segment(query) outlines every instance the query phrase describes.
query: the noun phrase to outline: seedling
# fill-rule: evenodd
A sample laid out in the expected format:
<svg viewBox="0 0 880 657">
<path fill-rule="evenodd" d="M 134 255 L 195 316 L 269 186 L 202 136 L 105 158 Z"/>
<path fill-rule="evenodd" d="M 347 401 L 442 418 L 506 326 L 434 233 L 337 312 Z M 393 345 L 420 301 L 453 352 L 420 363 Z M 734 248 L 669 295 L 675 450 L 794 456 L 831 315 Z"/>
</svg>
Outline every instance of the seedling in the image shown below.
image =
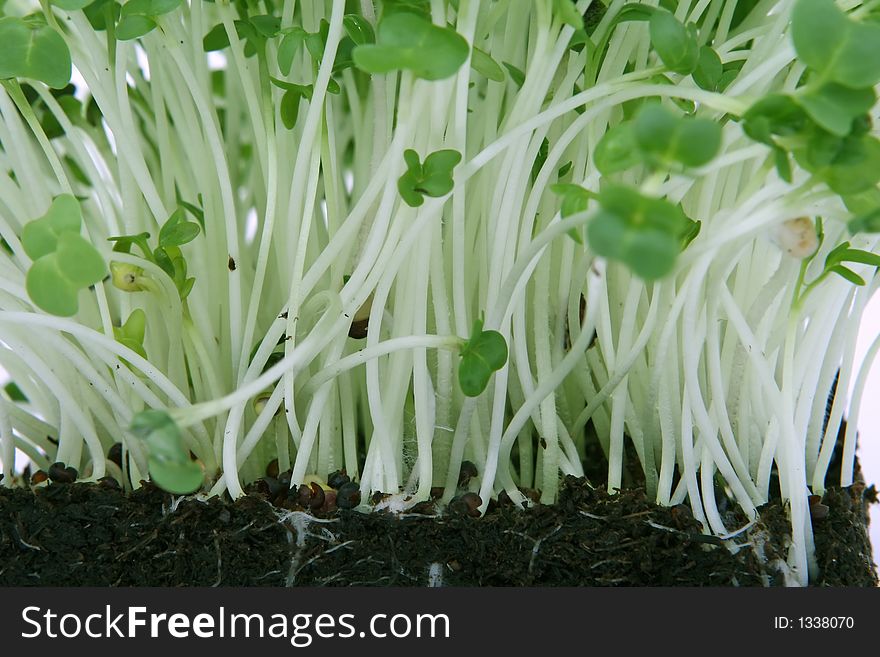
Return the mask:
<svg viewBox="0 0 880 657">
<path fill-rule="evenodd" d="M 299 499 L 310 509 L 433 508 L 479 517 L 493 501 L 520 506 L 555 502 L 562 475 L 583 476 L 586 460 L 600 458 L 603 476 L 592 484 L 616 491 L 633 472 L 654 502 L 687 507 L 713 542 L 749 548 L 759 507 L 779 493 L 787 504 L 792 531 L 784 576 L 803 585 L 815 571 L 810 495 L 822 495 L 832 461 L 844 486 L 852 482 L 859 403 L 869 362 L 853 363 L 855 325 L 880 281 L 880 142 L 875 121 L 880 70 L 880 30 L 875 3 L 800 0 L 771 7 L 765 2 L 600 2 L 596 0 L 456 0 L 299 3 L 156 0 L 51 0 L 2 4 L 0 26 L 0 363 L 10 376 L 0 395 L 0 454 L 6 486 L 16 484 L 15 456 L 24 454 L 44 471 L 57 461 L 86 481 L 113 479 L 129 491 L 147 479 L 175 494 L 240 495 L 273 464 L 266 487 L 274 500 Z M 834 451 L 844 416 L 848 422 L 842 450 Z M 317 482 L 344 470 L 331 491 Z"/>
</svg>

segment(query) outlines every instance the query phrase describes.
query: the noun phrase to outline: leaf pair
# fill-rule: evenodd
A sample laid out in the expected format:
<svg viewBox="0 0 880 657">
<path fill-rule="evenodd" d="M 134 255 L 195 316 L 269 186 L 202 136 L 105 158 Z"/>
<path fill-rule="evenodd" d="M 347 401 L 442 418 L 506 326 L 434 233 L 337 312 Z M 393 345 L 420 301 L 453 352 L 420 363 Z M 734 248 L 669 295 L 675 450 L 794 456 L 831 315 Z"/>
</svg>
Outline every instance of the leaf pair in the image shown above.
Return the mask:
<svg viewBox="0 0 880 657">
<path fill-rule="evenodd" d="M 460 387 L 465 395 L 471 397 L 479 396 L 487 386 L 492 374 L 503 367 L 507 360 L 508 352 L 506 342 L 501 334 L 492 330 L 486 331 L 482 329 L 483 324 L 482 320 L 476 320 L 470 338 L 461 348 L 458 375 Z"/>
<path fill-rule="evenodd" d="M 409 70 L 417 77 L 427 80 L 437 80 L 447 78 L 455 74 L 468 57 L 470 50 L 468 42 L 453 29 L 435 25 L 426 18 L 411 12 L 398 12 L 384 17 L 379 24 L 376 44 L 360 44 L 352 50 L 352 57 L 355 65 L 367 73 L 382 74 L 397 70 Z"/>
<path fill-rule="evenodd" d="M 834 273 L 841 276 L 853 284 L 860 286 L 865 285 L 865 280 L 849 268 L 845 267 L 842 263 L 847 262 L 865 264 L 875 267 L 880 267 L 880 255 L 862 250 L 850 248 L 850 242 L 843 242 L 828 253 L 825 260 L 823 276 L 828 273 Z"/>
<path fill-rule="evenodd" d="M 179 495 L 192 493 L 201 487 L 204 477 L 201 467 L 191 459 L 182 439 L 180 429 L 166 411 L 158 410 L 146 410 L 135 415 L 132 421 L 131 430 L 135 435 L 144 440 L 149 452 L 148 464 L 151 478 L 156 485 L 170 493 Z"/>
<path fill-rule="evenodd" d="M 0 18 L 0 73 L 0 79 L 16 78 L 20 77 L 42 81 L 52 88 L 64 88 L 71 78 L 71 59 L 69 49 L 60 34 L 44 22 L 41 17 L 29 17 L 25 19 L 14 17 Z"/>
<path fill-rule="evenodd" d="M 629 187 L 618 185 L 608 185 L 598 195 L 600 210 L 587 226 L 587 236 L 590 247 L 599 255 L 624 262 L 636 275 L 647 280 L 662 278 L 673 269 L 676 259 L 684 246 L 697 235 L 699 223 L 690 220 L 679 206 L 664 200 L 644 196 Z"/>
<path fill-rule="evenodd" d="M 56 198 L 45 215 L 26 224 L 22 233 L 22 244 L 27 255 L 34 260 L 26 276 L 26 289 L 33 302 L 44 311 L 61 316 L 74 316 L 78 310 L 78 291 L 102 280 L 107 272 L 105 262 L 95 247 L 80 235 L 82 216 L 78 201 L 72 195 L 63 195 Z"/>
<path fill-rule="evenodd" d="M 417 207 L 423 204 L 425 195 L 432 197 L 441 197 L 451 192 L 454 186 L 452 175 L 452 170 L 461 160 L 461 155 L 458 151 L 450 149 L 435 151 L 426 157 L 424 163 L 420 162 L 417 152 L 408 148 L 404 153 L 404 159 L 407 165 L 407 170 L 398 180 L 398 189 L 401 196 L 406 203 L 412 207 Z"/>
<path fill-rule="evenodd" d="M 717 155 L 721 145 L 721 128 L 719 124 L 709 119 L 679 116 L 657 103 L 649 103 L 644 105 L 633 120 L 619 124 L 607 132 L 597 145 L 594 154 L 595 163 L 600 172 L 606 175 L 625 170 L 643 161 L 665 166 L 676 165 L 687 167 L 697 167 L 705 165 Z"/>
<path fill-rule="evenodd" d="M 176 10 L 181 4 L 183 0 L 129 0 L 121 8 L 119 21 L 116 26 L 116 38 L 123 41 L 136 39 L 147 34 L 157 27 L 158 17 Z"/>
<path fill-rule="evenodd" d="M 143 343 L 145 335 L 146 315 L 142 309 L 138 308 L 133 310 L 124 324 L 120 327 L 113 327 L 114 336 L 116 340 L 136 353 L 146 360 L 147 356 Z"/>
</svg>

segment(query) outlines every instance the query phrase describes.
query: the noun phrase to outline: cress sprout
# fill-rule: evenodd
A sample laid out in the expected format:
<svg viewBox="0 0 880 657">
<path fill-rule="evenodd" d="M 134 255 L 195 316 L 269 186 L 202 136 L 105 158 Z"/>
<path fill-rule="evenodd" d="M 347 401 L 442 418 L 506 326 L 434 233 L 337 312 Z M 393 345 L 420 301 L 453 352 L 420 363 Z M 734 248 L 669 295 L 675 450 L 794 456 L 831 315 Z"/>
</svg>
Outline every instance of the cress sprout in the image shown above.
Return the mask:
<svg viewBox="0 0 880 657">
<path fill-rule="evenodd" d="M 880 79 L 880 15 L 874 2 L 819 0 L 604 2 L 597 0 L 363 0 L 359 2 L 203 0 L 9 0 L 0 9 L 0 359 L 10 379 L 0 394 L 0 464 L 9 474 L 20 452 L 43 467 L 58 462 L 89 481 L 110 474 L 129 490 L 147 478 L 170 491 L 239 495 L 275 461 L 296 488 L 346 471 L 344 505 L 367 509 L 374 493 L 392 494 L 391 509 L 415 506 L 440 485 L 445 503 L 456 497 L 463 462 L 475 466 L 466 513 L 479 514 L 502 492 L 518 505 L 531 503 L 522 490 L 538 489 L 542 503 L 554 503 L 562 475 L 583 476 L 585 460 L 605 473 L 597 484 L 620 490 L 626 472 L 641 470 L 649 496 L 661 505 L 688 504 L 706 532 L 734 541 L 749 527 L 721 510 L 730 502 L 750 521 L 776 491 L 788 504 L 793 535 L 784 571 L 789 582 L 804 584 L 815 567 L 808 497 L 823 492 L 843 418 L 849 419 L 838 472 L 844 486 L 852 482 L 859 402 L 869 362 L 852 362 L 859 317 L 877 287 L 880 161 L 875 90 Z M 837 393 L 826 418 L 826 399 L 856 381 L 852 405 Z M 119 468 L 106 454 L 120 440 L 126 457 Z"/>
</svg>

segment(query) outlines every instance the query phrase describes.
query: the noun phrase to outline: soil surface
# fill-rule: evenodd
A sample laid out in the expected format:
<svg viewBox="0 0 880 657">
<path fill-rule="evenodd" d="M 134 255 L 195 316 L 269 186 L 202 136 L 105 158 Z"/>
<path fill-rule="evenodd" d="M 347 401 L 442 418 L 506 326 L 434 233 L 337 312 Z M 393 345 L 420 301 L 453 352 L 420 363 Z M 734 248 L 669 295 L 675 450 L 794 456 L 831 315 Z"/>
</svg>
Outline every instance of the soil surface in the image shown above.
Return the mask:
<svg viewBox="0 0 880 657">
<path fill-rule="evenodd" d="M 128 495 L 110 485 L 54 482 L 31 490 L 0 488 L 0 585 L 235 586 L 427 586 L 605 586 L 760 586 L 785 584 L 785 575 L 772 564 L 783 555 L 789 526 L 783 506 L 775 501 L 761 508 L 761 521 L 731 540 L 741 547 L 735 554 L 717 538 L 704 536 L 687 507 L 657 507 L 637 488 L 611 496 L 581 479 L 567 478 L 556 506 L 537 505 L 525 511 L 498 504 L 482 518 L 471 518 L 465 505 L 444 515 L 410 513 L 400 515 L 337 510 L 322 517 L 274 506 L 256 491 L 234 503 L 215 498 L 206 501 L 173 497 L 148 484 Z M 874 488 L 858 484 L 849 488 L 832 487 L 814 505 L 814 528 L 820 575 L 813 583 L 820 586 L 875 586 L 878 582 L 866 528 L 868 504 L 877 500 Z"/>
</svg>

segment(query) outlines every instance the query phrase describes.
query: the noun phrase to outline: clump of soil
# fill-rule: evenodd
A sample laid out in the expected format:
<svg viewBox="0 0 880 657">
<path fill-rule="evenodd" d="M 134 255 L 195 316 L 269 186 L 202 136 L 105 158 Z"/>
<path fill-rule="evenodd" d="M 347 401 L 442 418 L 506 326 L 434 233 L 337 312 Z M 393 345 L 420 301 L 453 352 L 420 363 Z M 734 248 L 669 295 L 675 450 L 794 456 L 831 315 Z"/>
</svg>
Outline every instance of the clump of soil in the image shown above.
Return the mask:
<svg viewBox="0 0 880 657">
<path fill-rule="evenodd" d="M 524 511 L 501 504 L 481 518 L 472 518 L 465 508 L 441 515 L 370 513 L 341 509 L 323 517 L 277 507 L 255 492 L 232 503 L 215 497 L 206 501 L 173 497 L 148 484 L 128 495 L 106 484 L 54 483 L 33 490 L 0 489 L 0 585 L 248 586 L 424 586 L 428 585 L 527 586 L 747 586 L 782 585 L 785 581 L 774 560 L 784 556 L 788 527 L 785 510 L 777 500 L 761 508 L 761 521 L 727 543 L 702 534 L 688 507 L 660 507 L 648 501 L 642 489 L 631 489 L 612 496 L 581 479 L 567 478 L 556 505 L 537 505 Z M 877 582 L 866 528 L 868 503 L 876 500 L 875 490 L 860 484 L 847 488 L 829 487 L 814 520 L 820 585 L 876 586 Z"/>
</svg>

